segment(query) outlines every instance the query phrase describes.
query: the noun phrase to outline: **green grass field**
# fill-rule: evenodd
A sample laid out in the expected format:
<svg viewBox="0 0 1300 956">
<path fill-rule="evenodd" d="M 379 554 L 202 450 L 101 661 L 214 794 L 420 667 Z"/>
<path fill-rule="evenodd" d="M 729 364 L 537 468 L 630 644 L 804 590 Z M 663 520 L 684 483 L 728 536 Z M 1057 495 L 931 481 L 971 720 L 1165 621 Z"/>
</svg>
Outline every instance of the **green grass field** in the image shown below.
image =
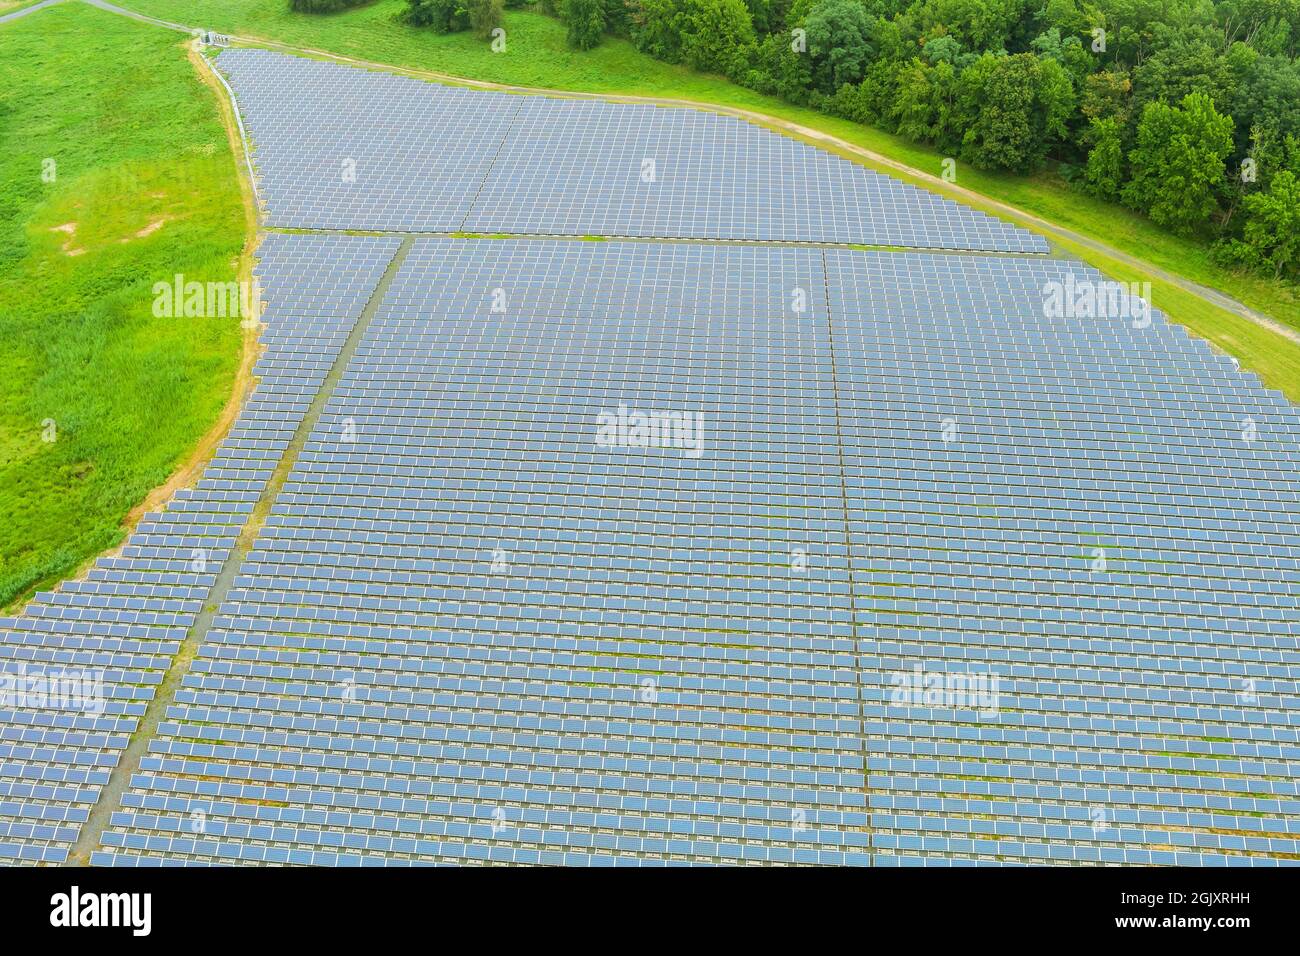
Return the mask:
<svg viewBox="0 0 1300 956">
<path fill-rule="evenodd" d="M 0 342 L 0 587 L 0 607 L 64 575 L 121 539 L 123 518 L 173 471 L 212 425 L 230 396 L 242 348 L 237 319 L 156 319 L 152 315 L 153 284 L 179 273 L 200 281 L 232 281 L 246 235 L 236 170 L 214 98 L 187 59 L 182 36 L 74 3 L 62 4 L 0 27 Z"/>
</svg>

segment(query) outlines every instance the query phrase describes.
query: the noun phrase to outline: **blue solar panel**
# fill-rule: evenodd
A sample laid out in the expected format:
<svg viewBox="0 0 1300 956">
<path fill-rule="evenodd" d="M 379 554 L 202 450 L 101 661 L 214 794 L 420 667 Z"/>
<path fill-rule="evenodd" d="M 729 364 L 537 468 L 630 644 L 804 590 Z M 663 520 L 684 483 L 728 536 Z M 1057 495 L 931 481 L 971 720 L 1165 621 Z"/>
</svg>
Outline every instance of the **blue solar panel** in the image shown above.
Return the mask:
<svg viewBox="0 0 1300 956">
<path fill-rule="evenodd" d="M 243 48 L 219 55 L 251 132 L 269 224 L 313 229 L 509 233 L 534 237 L 498 240 L 267 234 L 257 270 L 267 302 L 255 391 L 199 484 L 143 520 L 121 550 L 0 625 L 0 674 L 69 667 L 97 675 L 102 691 L 95 712 L 0 700 L 0 861 L 62 863 L 264 492 L 280 488 L 92 861 L 99 865 L 732 864 L 1282 864 L 1298 855 L 1300 418 L 1294 405 L 1127 293 L 1107 312 L 1052 311 L 1053 295 L 1101 281 L 1086 267 L 1046 258 L 1040 238 L 731 117 L 680 110 L 471 91 Z M 812 242 L 1012 253 L 980 256 L 813 247 Z M 565 240 L 580 235 L 758 241 L 743 244 Z M 271 478 L 292 457 L 282 489 Z"/>
<path fill-rule="evenodd" d="M 131 811 L 109 835 L 116 863 L 145 860 L 156 852 L 126 838 L 164 833 L 168 859 L 289 863 L 655 863 L 1272 862 L 1293 851 L 1294 649 L 1296 591 L 1295 550 L 1254 546 L 1260 534 L 1294 535 L 1296 411 L 1155 314 L 1148 326 L 1042 317 L 1043 286 L 1084 270 L 1061 262 L 677 244 L 427 240 L 415 244 L 323 413 L 128 798 Z M 618 407 L 701 414 L 700 454 L 688 443 L 600 444 L 601 416 Z M 1213 434 L 1245 408 L 1262 424 L 1250 449 L 1187 448 L 1189 429 Z M 1097 540 L 1111 556 L 1104 572 L 1092 565 Z M 196 810 L 206 822 L 201 840 L 186 830 Z"/>
<path fill-rule="evenodd" d="M 229 49 L 216 62 L 229 78 L 256 149 L 254 156 L 269 223 L 288 227 L 436 232 L 461 231 L 542 235 L 767 240 L 785 242 L 829 242 L 990 251 L 1048 252 L 1043 238 L 785 136 L 730 116 L 685 109 L 571 100 L 470 90 L 256 49 Z"/>
<path fill-rule="evenodd" d="M 268 302 L 261 339 L 265 348 L 257 364 L 258 386 L 196 488 L 179 492 L 163 513 L 145 515 L 118 556 L 100 558 L 81 581 L 65 583 L 57 592 L 39 594 L 20 616 L 0 623 L 0 675 L 7 675 L 9 695 L 0 699 L 0 861 L 16 863 L 62 863 L 209 591 L 244 522 L 306 409 L 301 395 L 313 395 L 399 243 L 393 239 L 270 236 L 260 245 L 258 276 Z M 57 700 L 36 696 L 55 674 L 82 680 L 82 691 Z M 261 449 L 251 458 L 247 450 L 255 444 Z"/>
</svg>

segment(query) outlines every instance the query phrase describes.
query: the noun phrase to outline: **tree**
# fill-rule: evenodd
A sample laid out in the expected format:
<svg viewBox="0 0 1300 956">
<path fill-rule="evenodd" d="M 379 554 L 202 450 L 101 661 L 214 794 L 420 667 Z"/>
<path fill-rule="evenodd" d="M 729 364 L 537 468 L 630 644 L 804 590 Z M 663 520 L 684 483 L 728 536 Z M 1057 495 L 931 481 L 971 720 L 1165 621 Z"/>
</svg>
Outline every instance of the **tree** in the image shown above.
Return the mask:
<svg viewBox="0 0 1300 956">
<path fill-rule="evenodd" d="M 1170 24 L 1176 24 L 1175 30 L 1199 26 L 1213 26 L 1214 8 L 1201 0 L 1091 0 L 1088 4 L 1091 25 L 1104 27 L 1106 34 L 1106 50 L 1103 56 L 1106 61 L 1128 66 L 1140 65 L 1153 50 L 1169 40 Z"/>
<path fill-rule="evenodd" d="M 869 40 L 870 22 L 865 9 L 858 0 L 818 0 L 804 19 L 808 52 L 811 58 L 813 79 L 817 87 L 825 93 L 834 93 L 841 85 L 859 83 L 873 54 Z"/>
<path fill-rule="evenodd" d="M 1103 70 L 1087 77 L 1082 88 L 1080 98 L 1080 111 L 1084 118 L 1090 120 L 1116 117 L 1122 125 L 1126 126 L 1132 85 L 1128 74 L 1122 71 L 1113 71 Z"/>
<path fill-rule="evenodd" d="M 464 0 L 468 21 L 474 35 L 480 39 L 488 39 L 496 28 L 501 26 L 503 18 L 503 0 Z"/>
<path fill-rule="evenodd" d="M 907 64 L 893 58 L 883 56 L 870 65 L 856 95 L 857 112 L 856 121 L 864 123 L 880 123 L 891 115 L 897 101 L 901 75 Z"/>
<path fill-rule="evenodd" d="M 927 40 L 922 47 L 922 55 L 925 61 L 930 64 L 947 63 L 957 65 L 961 63 L 963 56 L 962 46 L 954 37 L 943 35 Z"/>
<path fill-rule="evenodd" d="M 899 134 L 914 140 L 935 143 L 946 151 L 954 149 L 960 144 L 960 132 L 954 124 L 957 90 L 957 71 L 950 62 L 941 61 L 933 67 L 916 57 L 910 62 L 902 66 L 898 73 L 897 90 L 893 106 L 889 114 Z"/>
<path fill-rule="evenodd" d="M 407 0 L 408 6 L 405 17 L 408 23 L 417 26 L 427 26 L 442 34 L 466 29 L 469 25 L 468 14 L 463 4 L 463 0 Z"/>
<path fill-rule="evenodd" d="M 698 70 L 719 73 L 729 76 L 736 76 L 747 66 L 754 49 L 756 40 L 748 9 L 743 0 L 682 0 L 681 39 L 682 58 L 686 64 Z"/>
<path fill-rule="evenodd" d="M 1243 140 L 1256 126 L 1268 126 L 1276 130 L 1279 136 L 1300 135 L 1300 63 L 1283 57 L 1261 56 L 1252 62 L 1237 86 L 1230 108 L 1241 137 L 1237 147 L 1242 151 L 1248 144 Z"/>
<path fill-rule="evenodd" d="M 774 5 L 773 0 L 745 0 L 745 4 L 750 14 L 751 23 L 756 35 L 765 35 L 780 27 L 779 23 L 774 17 Z"/>
<path fill-rule="evenodd" d="M 679 63 L 682 59 L 682 10 L 677 0 L 632 0 L 629 13 L 631 40 L 638 50 L 658 59 L 671 63 Z"/>
<path fill-rule="evenodd" d="M 1181 108 L 1157 102 L 1146 104 L 1139 126 L 1136 145 L 1129 155 L 1133 178 L 1123 191 L 1124 201 L 1133 208 L 1147 212 L 1153 221 L 1186 235 L 1208 220 L 1217 207 L 1215 191 L 1223 181 L 1226 159 L 1233 149 L 1233 120 L 1217 112 L 1211 99 L 1202 93 L 1192 93 L 1184 97 Z"/>
<path fill-rule="evenodd" d="M 774 34 L 765 38 L 758 46 L 754 59 L 754 64 L 744 78 L 745 85 L 765 94 L 776 95 L 794 104 L 803 104 L 812 86 L 809 59 L 806 54 L 797 53 L 792 49 L 789 36 L 784 34 Z M 863 121 L 859 116 L 848 115 L 853 119 Z"/>
<path fill-rule="evenodd" d="M 1274 278 L 1281 278 L 1286 270 L 1293 269 L 1300 259 L 1300 181 L 1291 170 L 1283 170 L 1273 177 L 1268 190 L 1249 195 L 1242 201 L 1246 220 L 1242 240 L 1258 261 L 1272 267 Z"/>
<path fill-rule="evenodd" d="M 931 67 L 919 58 L 915 58 L 901 68 L 898 77 L 897 97 L 890 114 L 896 133 L 915 141 L 929 141 L 932 134 L 934 115 Z"/>
<path fill-rule="evenodd" d="M 625 38 L 629 36 L 630 24 L 630 12 L 626 0 L 604 0 L 604 18 L 605 32 L 616 36 Z"/>
<path fill-rule="evenodd" d="M 1153 52 L 1147 60 L 1133 71 L 1135 106 L 1139 115 L 1147 102 L 1158 101 L 1170 104 L 1180 102 L 1188 93 L 1199 92 L 1207 95 L 1217 103 L 1228 103 L 1237 82 L 1231 62 L 1213 42 L 1214 33 L 1208 30 L 1180 30 L 1171 37 L 1166 45 Z"/>
<path fill-rule="evenodd" d="M 1039 57 L 1037 64 L 1037 76 L 1035 96 L 1035 116 L 1037 131 L 1044 141 L 1064 141 L 1069 137 L 1068 120 L 1075 114 L 1076 100 L 1073 84 L 1064 66 L 1058 60 Z"/>
<path fill-rule="evenodd" d="M 1087 13 L 1081 9 L 1077 0 L 1049 0 L 1036 16 L 1040 25 L 1047 31 L 1056 30 L 1060 35 L 1077 37 L 1088 35 L 1093 25 Z"/>
<path fill-rule="evenodd" d="M 1000 56 L 986 53 L 961 73 L 960 106 L 966 128 L 961 147 L 962 158 L 980 168 L 1028 169 L 1035 146 L 1031 123 L 1034 99 L 1035 59 L 1031 54 Z"/>
<path fill-rule="evenodd" d="M 1075 105 L 1073 88 L 1063 67 L 1054 60 L 1043 60 L 1030 53 L 1002 56 L 986 53 L 965 69 L 958 79 L 957 112 L 952 123 L 965 130 L 961 144 L 961 156 L 979 168 L 1031 170 L 1042 162 L 1053 142 L 1066 137 L 1066 118 L 1073 113 Z"/>
<path fill-rule="evenodd" d="M 735 77 L 743 76 L 755 51 L 756 40 L 749 12 L 743 0 L 632 0 L 630 15 L 630 37 L 637 48 L 659 59 L 674 63 L 683 62 L 698 70 L 716 72 Z"/>
<path fill-rule="evenodd" d="M 1113 200 L 1118 198 L 1123 179 L 1123 154 L 1119 121 L 1113 117 L 1092 120 L 1088 133 L 1088 139 L 1092 142 L 1084 172 L 1084 189 L 1093 195 L 1106 200 Z"/>
<path fill-rule="evenodd" d="M 945 32 L 955 37 L 968 49 L 979 51 L 998 51 L 1008 46 L 1025 16 L 1026 0 L 924 0 L 910 8 L 924 34 L 929 35 Z"/>
<path fill-rule="evenodd" d="M 590 49 L 600 43 L 605 24 L 606 9 L 604 0 L 564 0 L 561 11 L 562 19 L 568 29 L 567 37 L 570 45 L 581 50 Z"/>
</svg>

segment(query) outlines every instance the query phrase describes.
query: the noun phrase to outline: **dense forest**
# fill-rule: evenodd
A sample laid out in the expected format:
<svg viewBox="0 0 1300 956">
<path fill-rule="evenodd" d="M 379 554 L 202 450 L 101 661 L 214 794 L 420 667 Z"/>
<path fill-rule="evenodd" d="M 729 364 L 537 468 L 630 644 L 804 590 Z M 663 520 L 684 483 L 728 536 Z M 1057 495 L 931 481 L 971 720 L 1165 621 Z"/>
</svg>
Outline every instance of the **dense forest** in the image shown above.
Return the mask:
<svg viewBox="0 0 1300 956">
<path fill-rule="evenodd" d="M 1050 166 L 1079 189 L 1141 212 L 1166 229 L 1210 241 L 1215 259 L 1281 278 L 1300 277 L 1300 0 L 756 0 L 537 0 L 539 10 L 564 20 L 571 45 L 584 50 L 615 34 L 658 59 L 724 75 L 751 89 L 930 144 L 958 161 L 980 168 L 1028 173 Z M 408 0 L 407 21 L 441 31 L 472 29 L 487 39 L 501 22 L 503 0 Z"/>
</svg>

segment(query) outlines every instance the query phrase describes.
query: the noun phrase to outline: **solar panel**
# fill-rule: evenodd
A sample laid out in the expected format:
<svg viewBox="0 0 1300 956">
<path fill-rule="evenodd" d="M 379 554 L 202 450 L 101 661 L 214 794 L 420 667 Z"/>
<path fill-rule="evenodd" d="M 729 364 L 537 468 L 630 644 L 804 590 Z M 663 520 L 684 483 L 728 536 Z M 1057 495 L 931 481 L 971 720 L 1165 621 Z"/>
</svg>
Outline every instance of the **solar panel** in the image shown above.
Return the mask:
<svg viewBox="0 0 1300 956">
<path fill-rule="evenodd" d="M 1046 320 L 1034 303 L 1048 281 L 1093 275 L 1071 264 L 1044 261 L 677 244 L 424 240 L 414 245 L 311 437 L 105 843 L 104 862 L 429 863 L 1274 862 L 1293 851 L 1290 763 L 1295 747 L 1295 531 L 1295 410 L 1158 316 L 1142 331 L 1125 322 Z M 635 413 L 699 412 L 699 443 L 631 439 Z M 1249 449 L 1222 446 L 1223 429 L 1245 409 L 1261 424 Z M 598 440 L 625 405 L 628 442 Z M 1187 436 L 1200 428 L 1218 448 L 1190 453 Z M 1092 545 L 1101 540 L 1110 564 L 1097 571 Z"/>
<path fill-rule="evenodd" d="M 731 117 L 673 109 L 473 91 L 240 48 L 219 55 L 252 135 L 270 224 L 308 229 L 516 233 L 533 239 L 417 239 L 398 260 L 399 238 L 271 233 L 262 240 L 258 276 L 268 302 L 255 390 L 201 482 L 140 523 L 122 550 L 0 624 L 0 674 L 71 668 L 96 675 L 102 691 L 96 712 L 0 701 L 0 861 L 61 863 L 299 429 L 315 422 L 217 614 L 91 862 L 115 865 L 282 865 L 792 863 L 905 865 L 1018 863 L 1277 864 L 1297 856 L 1300 422 L 1294 405 L 1127 293 L 1118 314 L 1049 310 L 1050 296 L 1102 280 L 1092 269 L 1046 258 L 1040 238 Z M 1013 255 L 871 252 L 806 244 L 875 244 Z M 747 244 L 559 240 L 577 235 L 757 241 Z"/>
<path fill-rule="evenodd" d="M 1069 263 L 1009 259 L 854 255 L 827 252 L 855 576 L 861 622 L 869 632 L 862 657 L 873 858 L 878 864 L 944 861 L 1181 864 L 1260 862 L 1294 850 L 1296 699 L 1297 520 L 1296 409 L 1164 318 L 1046 318 L 1042 306 L 1048 284 L 1100 278 Z M 997 678 L 995 708 L 948 689 L 953 679 Z"/>
<path fill-rule="evenodd" d="M 38 595 L 20 617 L 0 622 L 0 675 L 6 675 L 0 705 L 0 861 L 11 863 L 62 863 L 197 613 L 244 522 L 306 409 L 301 394 L 313 394 L 398 245 L 396 239 L 270 236 L 260 245 L 258 277 L 268 301 L 261 340 L 266 347 L 257 364 L 258 386 L 195 489 L 179 492 L 163 513 L 144 516 L 119 556 L 99 559 L 80 582 L 66 582 L 58 591 Z M 70 692 L 58 698 L 48 695 L 55 677 L 67 683 Z M 245 453 L 255 437 L 262 450 L 252 459 Z"/>
<path fill-rule="evenodd" d="M 1047 252 L 1043 238 L 821 150 L 730 116 L 694 110 L 516 95 L 458 88 L 336 64 L 248 48 L 225 50 L 216 62 L 229 77 L 252 140 L 269 224 L 287 227 L 402 231 L 826 242 L 992 251 Z"/>
</svg>

